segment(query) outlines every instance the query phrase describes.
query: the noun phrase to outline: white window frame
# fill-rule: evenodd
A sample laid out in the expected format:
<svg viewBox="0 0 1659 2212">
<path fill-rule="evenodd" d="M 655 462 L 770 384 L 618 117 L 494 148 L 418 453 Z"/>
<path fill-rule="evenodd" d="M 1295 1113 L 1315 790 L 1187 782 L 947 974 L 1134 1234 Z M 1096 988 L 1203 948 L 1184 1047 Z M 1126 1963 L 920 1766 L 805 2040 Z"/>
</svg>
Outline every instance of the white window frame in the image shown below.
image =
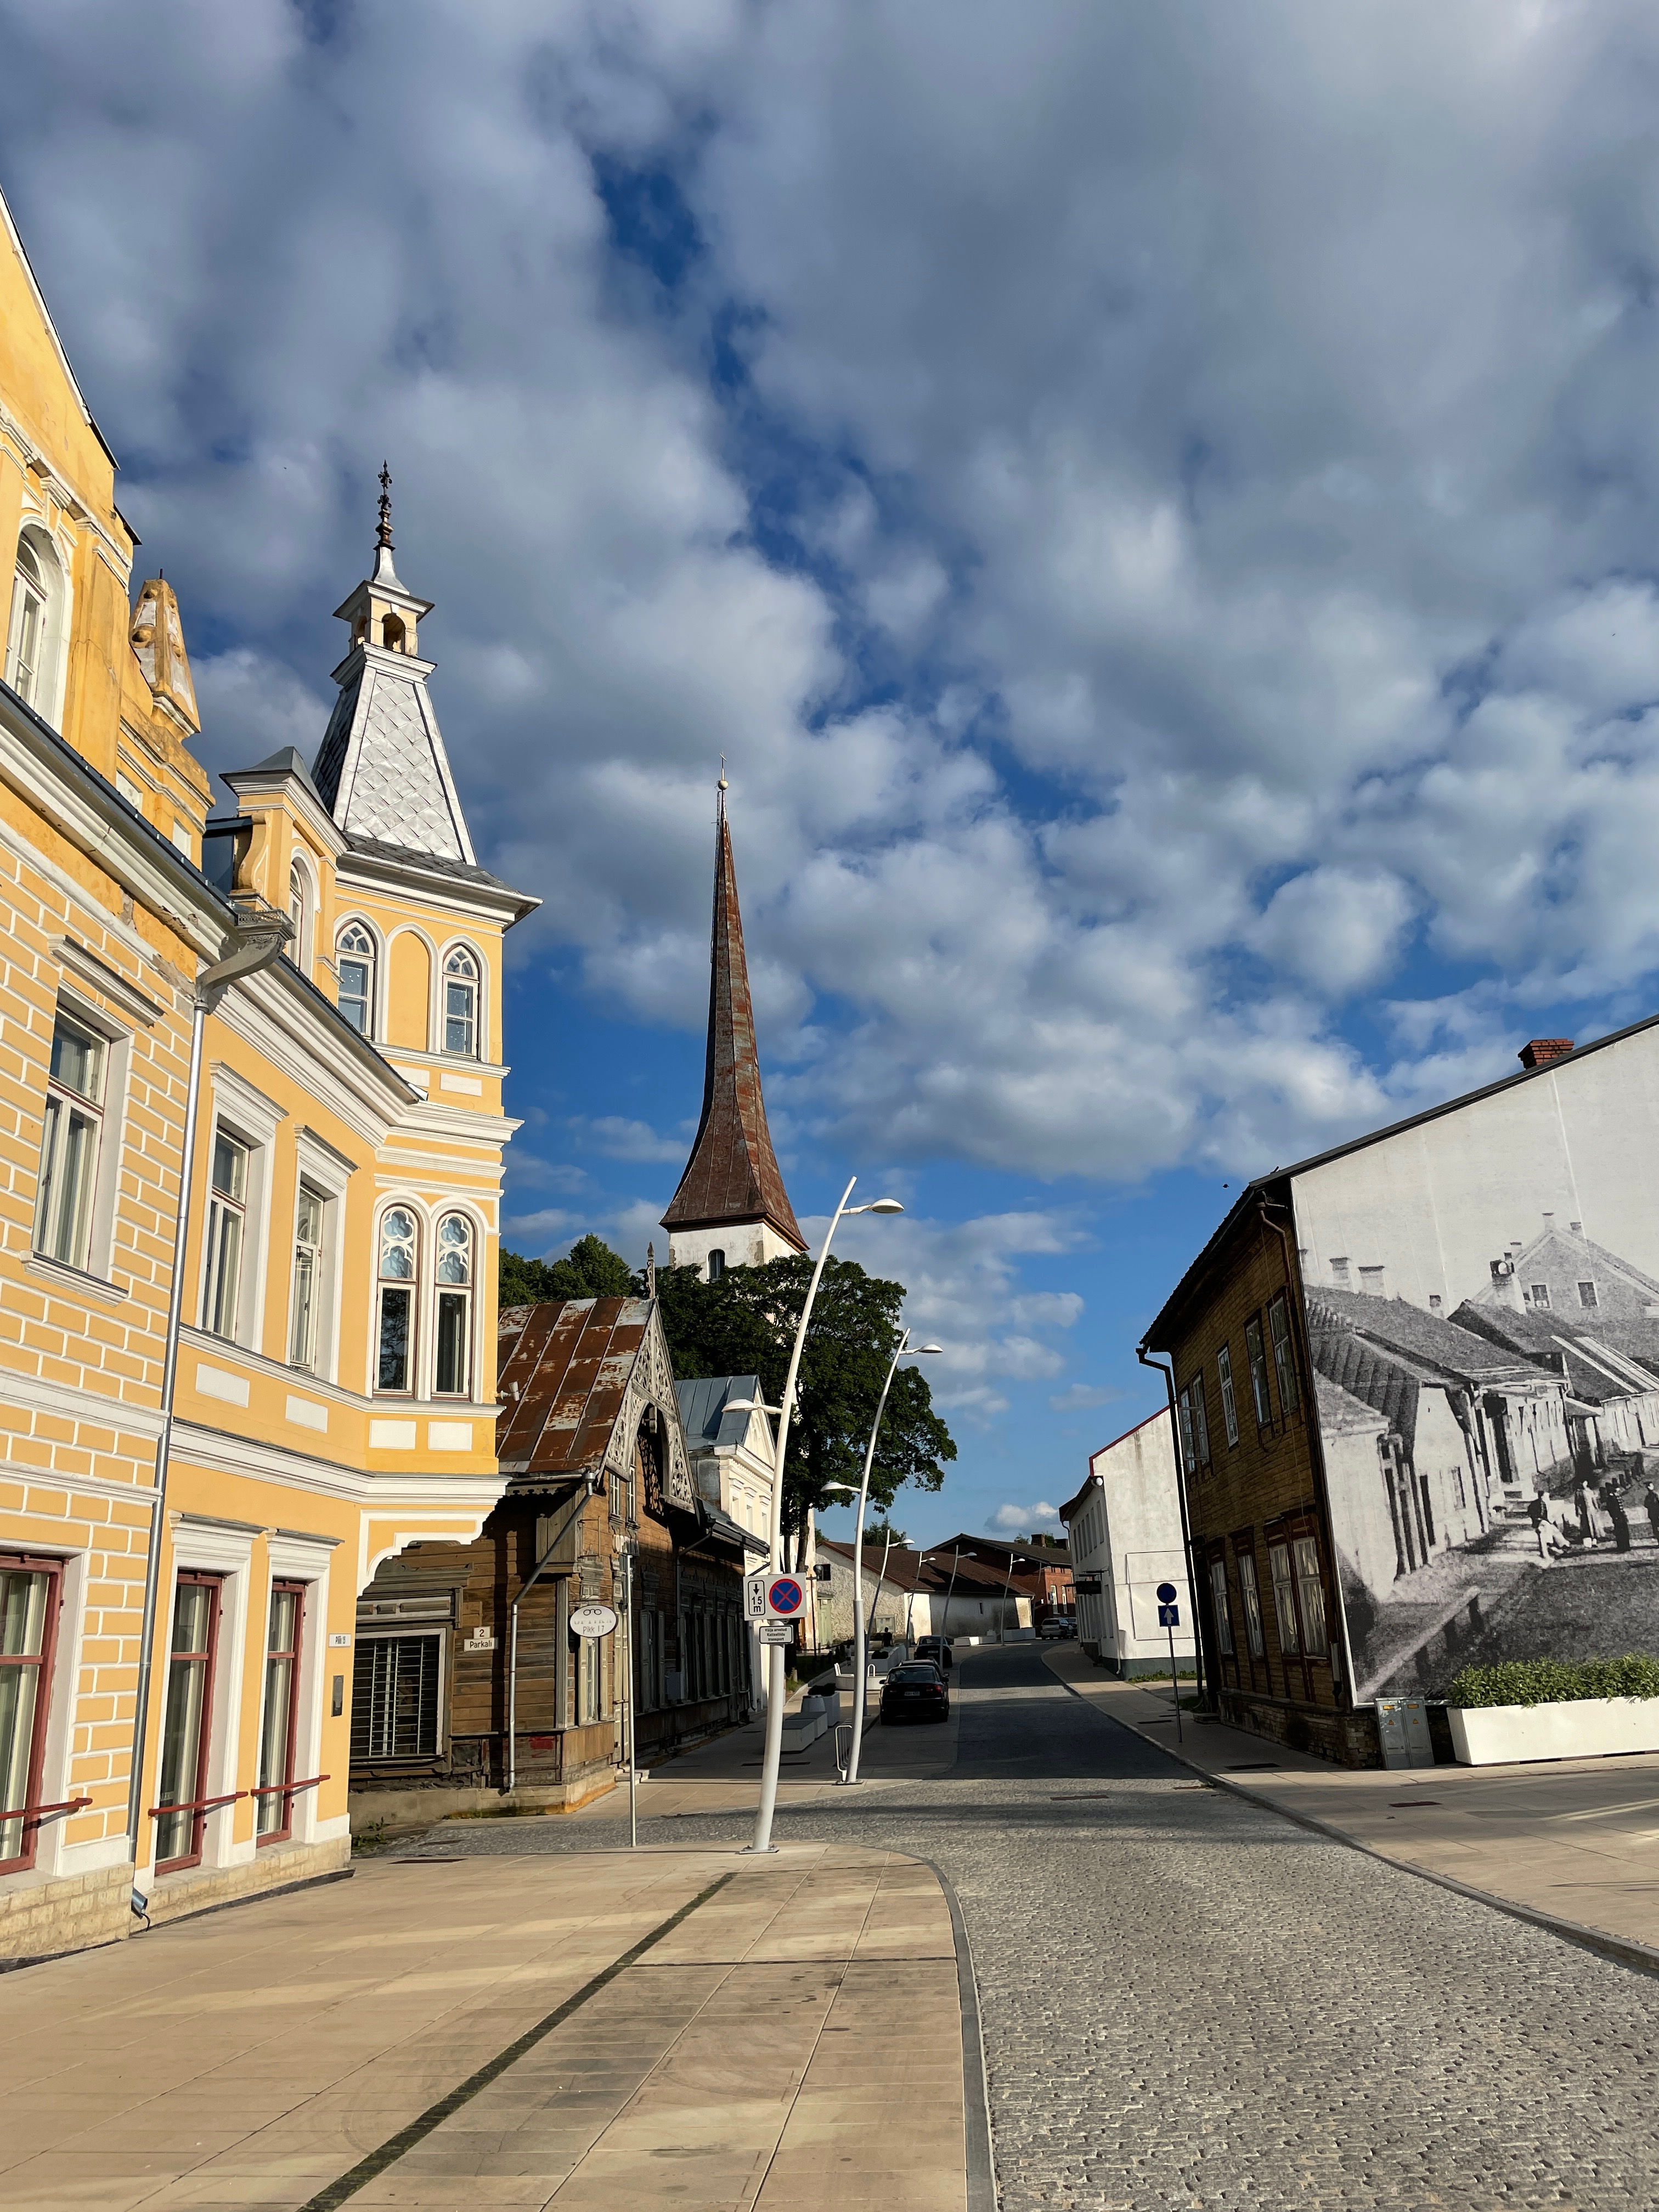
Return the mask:
<svg viewBox="0 0 1659 2212">
<path fill-rule="evenodd" d="M 1211 1595 L 1218 1644 L 1223 1656 L 1236 1656 L 1236 1640 L 1232 1631 L 1231 1601 L 1224 1558 L 1210 1561 Z"/>
<path fill-rule="evenodd" d="M 295 934 L 284 949 L 284 955 L 307 979 L 311 975 L 316 921 L 319 910 L 316 877 L 307 856 L 297 849 L 290 856 L 289 915 L 295 925 Z"/>
<path fill-rule="evenodd" d="M 132 1032 L 67 987 L 60 990 L 54 1011 L 53 1028 L 60 1018 L 93 1035 L 104 1047 L 103 1097 L 98 1109 L 101 1121 L 98 1155 L 92 1175 L 84 1259 L 77 1262 L 60 1261 L 33 1243 L 39 1224 L 38 1206 L 30 1233 L 32 1259 L 49 1267 L 69 1267 L 102 1283 L 110 1284 L 113 1256 L 119 1171 L 128 1097 Z"/>
<path fill-rule="evenodd" d="M 256 1749 L 263 1729 L 263 1681 L 272 1585 L 279 1581 L 306 1584 L 298 1678 L 294 1692 L 298 1704 L 295 1744 L 295 1778 L 305 1779 L 321 1771 L 324 1695 L 328 1668 L 329 1571 L 334 1546 L 325 1540 L 273 1533 L 267 1539 L 268 1559 L 264 1604 L 259 1623 L 258 1660 L 261 1675 L 261 1707 L 256 1721 Z M 312 1843 L 349 1830 L 344 1814 L 325 1822 L 318 1818 L 318 1792 L 307 1790 L 294 1796 L 289 1844 Z M 266 1845 L 266 1851 L 288 1848 L 284 1845 Z"/>
<path fill-rule="evenodd" d="M 374 1224 L 372 1298 L 368 1350 L 368 1394 L 393 1402 L 416 1402 L 422 1397 L 422 1364 L 429 1334 L 424 1287 L 429 1277 L 429 1257 L 432 1228 L 424 1208 L 409 1197 L 390 1196 L 376 1209 Z M 382 1292 L 387 1289 L 408 1289 L 410 1342 L 408 1347 L 405 1384 L 400 1389 L 383 1388 L 380 1381 Z M 386 1217 L 395 1211 L 407 1213 L 415 1224 L 413 1273 L 405 1279 L 382 1275 L 381 1244 Z"/>
<path fill-rule="evenodd" d="M 307 1184 L 325 1200 L 317 1349 L 309 1373 L 318 1380 L 337 1382 L 343 1288 L 342 1251 L 345 1194 L 356 1165 L 307 1127 L 296 1131 L 295 1226 L 297 1223 L 299 1184 Z M 284 1322 L 291 1342 L 292 1275 Z"/>
<path fill-rule="evenodd" d="M 429 1296 L 431 1310 L 427 1335 L 431 1347 L 428 1396 L 453 1403 L 470 1403 L 477 1401 L 478 1285 L 480 1254 L 485 1242 L 477 1218 L 465 1207 L 452 1206 L 443 1209 L 432 1226 Z M 441 1390 L 438 1380 L 441 1306 L 444 1296 L 465 1295 L 464 1349 L 465 1376 L 462 1389 L 457 1391 Z M 469 1276 L 464 1286 L 444 1283 L 440 1273 L 443 1255 L 442 1238 L 445 1224 L 453 1219 L 464 1223 L 469 1233 Z"/>
<path fill-rule="evenodd" d="M 433 1049 L 447 1057 L 471 1060 L 486 1060 L 489 968 L 477 945 L 471 939 L 458 939 L 441 946 L 435 961 L 435 1027 Z M 467 1049 L 452 1049 L 447 1042 L 449 963 L 457 954 L 464 954 L 472 962 L 475 973 L 470 981 L 473 994 L 472 1042 Z"/>
<path fill-rule="evenodd" d="M 342 941 L 352 930 L 360 930 L 369 941 L 369 972 L 368 1001 L 368 1027 L 360 1033 L 373 1042 L 384 1035 L 383 1007 L 387 957 L 386 943 L 381 935 L 362 915 L 356 914 L 346 916 L 336 930 L 334 943 L 334 961 L 337 985 L 337 1006 L 339 996 L 340 971 L 343 957 L 358 958 L 356 953 L 342 955 Z"/>
<path fill-rule="evenodd" d="M 1273 1369 L 1278 1376 L 1281 1419 L 1300 1409 L 1300 1390 L 1296 1371 L 1294 1340 L 1290 1313 L 1289 1293 L 1280 1292 L 1270 1301 L 1267 1311 L 1267 1334 Z"/>
<path fill-rule="evenodd" d="M 100 1032 L 77 1020 L 60 1006 L 55 1009 L 50 1051 L 53 1056 L 61 1036 L 73 1039 L 86 1048 L 91 1060 L 90 1089 L 83 1091 L 65 1078 L 53 1075 L 49 1056 L 37 1170 L 32 1247 L 36 1256 L 82 1273 L 90 1273 L 100 1172 L 106 1147 L 106 1109 L 110 1075 L 108 1041 Z M 76 1129 L 84 1132 L 73 1191 L 65 1189 L 70 1146 Z M 64 1220 L 66 1198 L 70 1202 L 68 1249 L 55 1249 Z"/>
<path fill-rule="evenodd" d="M 1229 1448 L 1236 1448 L 1240 1441 L 1235 1389 L 1232 1374 L 1230 1345 L 1224 1344 L 1217 1352 L 1218 1376 L 1224 1415 L 1224 1423 Z"/>
<path fill-rule="evenodd" d="M 384 1752 L 368 1750 L 360 1755 L 349 1746 L 348 1749 L 348 1765 L 397 1762 L 412 1765 L 447 1756 L 449 1746 L 449 1680 L 453 1630 L 448 1625 L 428 1620 L 401 1626 L 357 1626 L 352 1656 L 353 1694 L 349 1722 L 354 1734 L 356 1723 L 356 1674 L 359 1654 L 368 1646 L 423 1638 L 435 1639 L 437 1645 L 434 1747 L 432 1751 Z"/>
<path fill-rule="evenodd" d="M 264 1351 L 269 1258 L 272 1168 L 276 1137 L 288 1114 L 225 1063 L 214 1063 L 210 1071 L 213 1109 L 206 1118 L 205 1148 L 200 1176 L 199 1266 L 195 1310 L 200 1325 L 205 1329 L 209 1255 L 207 1229 L 214 1148 L 221 1128 L 248 1147 L 249 1158 L 244 1205 L 246 1222 L 240 1272 L 237 1319 L 231 1335 L 217 1340 L 258 1352 Z M 284 1331 L 287 1324 L 287 1285 L 285 1267 L 283 1311 Z M 286 1363 L 286 1335 L 278 1356 Z"/>
<path fill-rule="evenodd" d="M 43 614 L 34 682 L 27 694 L 18 691 L 33 711 L 54 729 L 60 729 L 65 684 L 71 591 L 69 561 L 39 516 L 25 513 L 15 544 L 10 590 L 8 595 L 4 651 L 4 681 L 16 690 L 23 583 L 17 556 L 27 542 L 40 574 Z"/>
<path fill-rule="evenodd" d="M 253 1534 L 180 1520 L 173 1532 L 172 1579 L 159 1653 L 170 1652 L 179 1572 L 204 1572 L 221 1577 L 220 1607 L 210 1715 L 204 1796 L 220 1796 L 238 1788 L 240 1738 L 249 1626 L 249 1588 Z M 235 1807 L 228 1804 L 205 1816 L 201 1860 L 190 1876 L 253 1860 L 256 1847 L 252 1835 L 239 1844 L 234 1837 Z M 157 1822 L 148 1820 L 149 1805 L 158 1802 L 150 1795 L 142 1809 L 149 1833 L 140 1840 L 143 1863 L 152 1866 Z M 152 1769 L 145 1790 L 154 1788 L 161 1745 L 159 1730 L 151 1752 Z M 260 1607 L 262 1646 L 265 1611 Z"/>
<path fill-rule="evenodd" d="M 1237 1549 L 1235 1553 L 1240 1586 L 1247 1646 L 1250 1657 L 1265 1661 L 1265 1638 L 1255 1552 L 1252 1550 Z"/>
</svg>

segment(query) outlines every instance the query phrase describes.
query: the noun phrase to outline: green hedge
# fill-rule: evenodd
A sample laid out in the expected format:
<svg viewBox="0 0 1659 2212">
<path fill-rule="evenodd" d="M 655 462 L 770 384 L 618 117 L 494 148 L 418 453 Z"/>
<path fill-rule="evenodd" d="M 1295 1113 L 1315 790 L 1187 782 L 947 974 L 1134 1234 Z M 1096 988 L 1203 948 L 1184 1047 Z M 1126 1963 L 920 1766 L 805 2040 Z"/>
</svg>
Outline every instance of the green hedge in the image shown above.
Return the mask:
<svg viewBox="0 0 1659 2212">
<path fill-rule="evenodd" d="M 1547 1659 L 1507 1662 L 1491 1666 L 1466 1668 L 1455 1677 L 1447 1693 L 1449 1705 L 1462 1708 L 1535 1705 L 1540 1704 L 1626 1698 L 1647 1698 L 1659 1697 L 1659 1658 L 1631 1653 L 1617 1658 L 1571 1662 Z"/>
</svg>

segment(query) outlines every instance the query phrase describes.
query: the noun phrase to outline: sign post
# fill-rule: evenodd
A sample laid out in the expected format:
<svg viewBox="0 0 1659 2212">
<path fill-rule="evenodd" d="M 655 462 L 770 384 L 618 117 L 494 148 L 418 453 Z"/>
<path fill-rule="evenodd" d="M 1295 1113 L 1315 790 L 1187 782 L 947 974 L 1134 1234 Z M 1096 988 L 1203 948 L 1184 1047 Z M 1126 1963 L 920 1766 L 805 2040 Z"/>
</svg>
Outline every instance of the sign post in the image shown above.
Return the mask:
<svg viewBox="0 0 1659 2212">
<path fill-rule="evenodd" d="M 1172 1691 L 1174 1699 L 1178 1742 L 1183 1738 L 1180 1695 L 1174 1640 L 1174 1630 L 1180 1623 L 1177 1588 L 1167 1581 L 1158 1584 L 1157 1590 L 1159 1624 L 1168 1630 Z"/>
</svg>

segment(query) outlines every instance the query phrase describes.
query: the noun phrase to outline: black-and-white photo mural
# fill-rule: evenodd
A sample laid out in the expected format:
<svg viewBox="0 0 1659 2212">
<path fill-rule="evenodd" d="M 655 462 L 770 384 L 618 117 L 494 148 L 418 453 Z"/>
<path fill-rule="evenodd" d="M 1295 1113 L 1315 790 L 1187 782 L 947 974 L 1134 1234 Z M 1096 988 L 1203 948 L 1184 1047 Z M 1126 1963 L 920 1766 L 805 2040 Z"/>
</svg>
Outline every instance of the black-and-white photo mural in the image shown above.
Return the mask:
<svg viewBox="0 0 1659 2212">
<path fill-rule="evenodd" d="M 1659 1027 L 1647 1027 L 1605 1045 L 1546 1063 L 1528 1078 L 1304 1170 L 1292 1182 L 1310 1355 L 1357 1698 L 1440 1691 L 1462 1666 L 1540 1656 L 1570 1659 L 1659 1650 Z"/>
</svg>

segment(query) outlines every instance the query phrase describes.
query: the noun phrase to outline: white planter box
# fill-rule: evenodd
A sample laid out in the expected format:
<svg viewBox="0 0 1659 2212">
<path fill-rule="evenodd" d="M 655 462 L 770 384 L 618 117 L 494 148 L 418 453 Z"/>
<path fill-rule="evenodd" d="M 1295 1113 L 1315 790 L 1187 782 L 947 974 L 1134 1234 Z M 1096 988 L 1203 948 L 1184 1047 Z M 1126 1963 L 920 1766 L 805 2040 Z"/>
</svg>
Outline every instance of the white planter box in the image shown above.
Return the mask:
<svg viewBox="0 0 1659 2212">
<path fill-rule="evenodd" d="M 1559 1759 L 1659 1750 L 1659 1698 L 1571 1700 L 1526 1706 L 1447 1709 L 1455 1755 L 1460 1764 L 1480 1765 Z"/>
</svg>

